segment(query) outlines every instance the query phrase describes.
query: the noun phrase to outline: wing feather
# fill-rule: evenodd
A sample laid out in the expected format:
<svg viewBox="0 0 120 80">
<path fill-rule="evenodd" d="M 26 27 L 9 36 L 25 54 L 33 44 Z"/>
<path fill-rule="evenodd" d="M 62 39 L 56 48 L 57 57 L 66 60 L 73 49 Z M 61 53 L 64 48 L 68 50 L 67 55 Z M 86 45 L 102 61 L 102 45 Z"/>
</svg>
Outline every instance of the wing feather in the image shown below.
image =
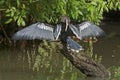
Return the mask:
<svg viewBox="0 0 120 80">
<path fill-rule="evenodd" d="M 80 34 L 78 28 L 71 24 L 70 23 L 69 27 L 71 30 L 76 36 L 76 37 L 80 39 Z"/>
<path fill-rule="evenodd" d="M 55 28 L 51 28 L 54 26 L 42 23 L 38 23 L 40 22 L 33 24 L 25 28 L 24 28 L 21 30 L 15 33 L 12 38 L 15 40 L 22 40 L 20 39 L 25 40 L 33 40 L 37 39 L 44 40 L 42 39 L 49 40 L 54 40 L 53 29 Z"/>
<path fill-rule="evenodd" d="M 84 50 L 83 47 L 76 42 L 74 40 L 69 37 L 67 39 L 67 48 L 71 50 L 72 51 L 78 52 L 82 50 Z"/>
<path fill-rule="evenodd" d="M 82 23 L 77 25 L 80 32 L 80 34 L 81 38 L 85 38 L 99 36 L 104 36 L 105 34 L 105 32 L 99 27 L 92 23 L 88 21 L 86 21 Z"/>
<path fill-rule="evenodd" d="M 95 37 L 100 36 L 105 36 L 106 35 L 104 31 L 99 27 L 92 23 L 88 21 L 84 21 L 86 22 L 81 22 L 83 23 L 79 24 L 75 27 L 75 26 L 71 24 L 70 27 L 70 28 L 76 36 L 77 38 L 81 39 L 86 38 L 93 37 L 97 36 Z"/>
<path fill-rule="evenodd" d="M 62 25 L 58 24 L 57 27 L 54 32 L 55 39 L 56 41 L 59 37 L 61 33 Z"/>
</svg>

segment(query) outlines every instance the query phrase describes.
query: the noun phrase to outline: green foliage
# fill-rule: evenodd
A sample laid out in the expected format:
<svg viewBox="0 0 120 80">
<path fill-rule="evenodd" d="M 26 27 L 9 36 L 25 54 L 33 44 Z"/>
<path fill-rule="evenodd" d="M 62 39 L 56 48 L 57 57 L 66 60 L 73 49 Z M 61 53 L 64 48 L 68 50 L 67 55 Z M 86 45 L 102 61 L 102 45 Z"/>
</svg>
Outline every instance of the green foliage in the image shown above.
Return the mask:
<svg viewBox="0 0 120 80">
<path fill-rule="evenodd" d="M 115 10 L 119 9 L 120 11 L 120 0 L 107 0 L 107 7 L 111 10 Z"/>
<path fill-rule="evenodd" d="M 34 72 L 35 71 L 39 71 L 39 68 L 44 68 L 42 67 L 46 68 L 49 68 L 50 66 L 50 60 L 52 60 L 52 55 L 51 54 L 55 53 L 55 49 L 54 51 L 55 47 L 55 44 L 54 43 L 50 43 L 45 41 L 43 41 L 43 44 L 42 42 L 38 49 L 38 53 L 40 53 L 36 56 L 35 61 L 33 67 Z"/>
<path fill-rule="evenodd" d="M 111 73 L 111 80 L 119 80 L 120 78 L 120 66 L 113 66 L 109 68 L 109 70 Z"/>
<path fill-rule="evenodd" d="M 17 0 L 13 2 L 14 1 L 8 0 L 1 0 L 0 2 L 1 4 L 0 5 L 1 7 L 0 8 L 1 12 L 4 12 L 0 14 L 5 14 L 3 18 L 7 18 L 6 19 L 5 23 L 7 24 L 12 22 L 16 22 L 18 25 L 19 26 L 25 26 L 26 13 L 27 11 L 25 5 L 20 1 L 22 0 Z"/>
<path fill-rule="evenodd" d="M 57 23 L 59 21 L 59 17 L 62 15 L 66 15 L 70 16 L 70 18 L 78 21 L 87 20 L 89 20 L 97 24 L 98 24 L 103 17 L 103 15 L 102 17 L 104 11 L 115 10 L 119 9 L 120 11 L 120 1 L 118 0 L 49 0 L 17 0 L 13 2 L 14 1 L 8 0 L 1 0 L 0 3 L 0 11 L 1 11 L 6 14 L 5 15 L 6 21 L 5 20 L 6 25 L 8 23 L 15 22 L 19 25 L 17 26 L 25 26 L 25 23 L 31 21 L 31 22 L 38 21 L 52 23 Z"/>
<path fill-rule="evenodd" d="M 24 20 L 26 17 L 25 5 L 22 5 L 21 10 L 16 8 L 17 7 L 11 7 L 7 9 L 5 13 L 6 13 L 6 17 L 8 17 L 8 19 L 5 23 L 7 24 L 13 21 L 17 22 L 18 26 L 25 26 L 25 21 Z"/>
<path fill-rule="evenodd" d="M 114 77 L 120 77 L 120 67 L 116 67 L 114 72 L 114 74 L 115 72 Z"/>
</svg>

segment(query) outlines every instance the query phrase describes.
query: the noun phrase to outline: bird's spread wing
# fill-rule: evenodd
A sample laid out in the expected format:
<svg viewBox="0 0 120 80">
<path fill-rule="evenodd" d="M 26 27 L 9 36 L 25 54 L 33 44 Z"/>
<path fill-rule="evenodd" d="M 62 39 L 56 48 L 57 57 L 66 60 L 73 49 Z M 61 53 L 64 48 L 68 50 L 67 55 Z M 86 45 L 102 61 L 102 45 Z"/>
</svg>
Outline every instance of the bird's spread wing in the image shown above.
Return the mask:
<svg viewBox="0 0 120 80">
<path fill-rule="evenodd" d="M 84 50 L 83 47 L 76 42 L 74 40 L 69 37 L 67 39 L 67 49 L 74 52 L 81 52 L 79 51 Z"/>
<path fill-rule="evenodd" d="M 76 25 L 78 26 L 75 26 L 71 24 L 70 27 L 70 28 L 74 34 L 75 34 L 77 38 L 81 39 L 86 38 L 93 37 L 97 36 L 95 37 L 100 36 L 105 36 L 106 35 L 104 31 L 99 27 L 92 23 L 88 21 L 84 21 L 86 22 L 81 22 L 83 23 Z"/>
<path fill-rule="evenodd" d="M 105 32 L 99 27 L 92 23 L 88 21 L 86 21 L 82 23 L 77 25 L 78 27 L 79 33 L 80 31 L 80 36 L 82 39 L 85 38 L 93 37 L 98 36 L 104 36 L 105 34 Z"/>
<path fill-rule="evenodd" d="M 43 23 L 38 23 L 40 22 L 33 24 L 21 30 L 14 34 L 12 38 L 15 40 L 21 40 L 19 39 L 26 40 L 33 40 L 37 39 L 44 40 L 42 39 L 49 40 L 54 40 L 53 30 L 52 25 L 48 25 Z"/>
<path fill-rule="evenodd" d="M 58 24 L 56 30 L 55 28 L 54 35 L 56 41 L 58 39 L 60 34 L 61 34 L 62 25 Z"/>
</svg>

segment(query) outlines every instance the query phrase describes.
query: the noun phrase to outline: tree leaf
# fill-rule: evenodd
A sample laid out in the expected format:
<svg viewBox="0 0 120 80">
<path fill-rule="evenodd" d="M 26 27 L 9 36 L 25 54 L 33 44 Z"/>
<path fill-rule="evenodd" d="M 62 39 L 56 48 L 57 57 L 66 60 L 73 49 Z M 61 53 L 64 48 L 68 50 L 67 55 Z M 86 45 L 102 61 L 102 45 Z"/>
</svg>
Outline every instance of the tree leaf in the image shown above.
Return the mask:
<svg viewBox="0 0 120 80">
<path fill-rule="evenodd" d="M 12 22 L 12 18 L 9 19 L 4 23 L 7 24 L 11 22 Z"/>
</svg>

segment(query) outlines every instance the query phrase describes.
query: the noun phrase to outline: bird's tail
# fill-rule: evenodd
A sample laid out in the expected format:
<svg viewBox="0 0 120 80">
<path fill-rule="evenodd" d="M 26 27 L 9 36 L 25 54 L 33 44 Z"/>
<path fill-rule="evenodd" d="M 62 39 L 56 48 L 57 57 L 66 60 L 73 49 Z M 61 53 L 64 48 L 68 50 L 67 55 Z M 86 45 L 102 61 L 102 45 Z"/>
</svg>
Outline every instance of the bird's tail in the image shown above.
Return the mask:
<svg viewBox="0 0 120 80">
<path fill-rule="evenodd" d="M 67 49 L 70 51 L 79 53 L 80 51 L 84 50 L 84 48 L 72 39 L 69 37 L 67 39 Z"/>
</svg>

